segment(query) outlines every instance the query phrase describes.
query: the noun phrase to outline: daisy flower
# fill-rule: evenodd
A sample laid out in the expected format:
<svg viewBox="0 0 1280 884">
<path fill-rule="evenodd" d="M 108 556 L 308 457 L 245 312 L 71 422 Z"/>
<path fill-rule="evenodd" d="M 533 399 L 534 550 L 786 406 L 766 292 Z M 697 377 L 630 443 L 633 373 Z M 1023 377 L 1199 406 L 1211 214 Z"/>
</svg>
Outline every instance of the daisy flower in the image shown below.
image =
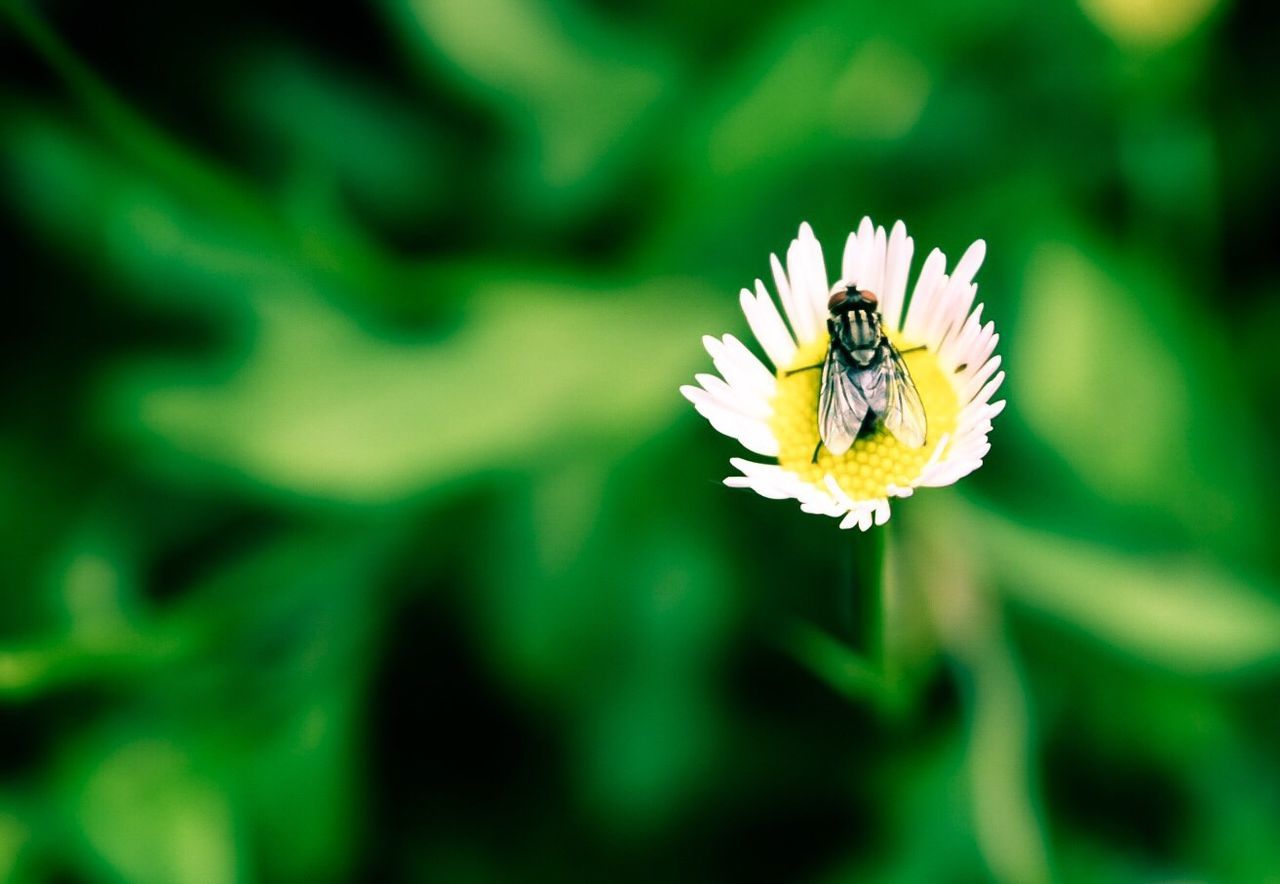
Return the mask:
<svg viewBox="0 0 1280 884">
<path fill-rule="evenodd" d="M 805 512 L 841 518 L 840 527 L 866 530 L 889 519 L 889 499 L 910 496 L 916 488 L 947 486 L 978 468 L 989 450 L 988 434 L 1005 401 L 991 401 L 1006 376 L 993 353 L 999 338 L 992 322 L 982 323 L 982 305 L 973 306 L 978 287 L 972 280 L 985 255 L 985 242 L 974 241 L 948 275 L 945 256 L 936 248 L 927 256 L 908 301 L 906 294 L 914 243 L 899 220 L 888 234 L 866 217 L 846 241 L 839 281 L 830 287 L 821 247 L 806 223 L 788 249 L 785 267 L 775 254 L 770 258 L 782 314 L 760 280 L 739 296 L 748 324 L 773 367 L 772 371 L 733 335 L 703 337 L 718 374 L 697 374 L 698 386 L 686 385 L 680 391 L 715 428 L 771 463 L 732 457 L 731 464 L 741 473 L 724 479 L 727 486 L 749 488 L 771 499 L 796 499 Z M 922 447 L 908 447 L 877 422 L 873 431 L 859 437 L 839 456 L 820 445 L 818 408 L 822 372 L 804 369 L 823 362 L 828 350 L 828 298 L 849 286 L 878 295 L 882 330 L 904 357 L 926 413 L 927 431 Z"/>
</svg>

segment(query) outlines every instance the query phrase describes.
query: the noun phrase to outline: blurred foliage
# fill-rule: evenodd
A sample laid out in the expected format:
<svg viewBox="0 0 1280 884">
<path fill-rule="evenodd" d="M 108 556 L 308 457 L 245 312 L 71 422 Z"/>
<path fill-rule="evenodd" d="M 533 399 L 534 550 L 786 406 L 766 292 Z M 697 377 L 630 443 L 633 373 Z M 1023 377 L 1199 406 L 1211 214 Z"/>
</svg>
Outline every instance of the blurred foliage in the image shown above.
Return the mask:
<svg viewBox="0 0 1280 884">
<path fill-rule="evenodd" d="M 939 3 L 608 4 L 559 0 L 389 0 L 364 7 L 0 1 L 0 270 L 9 307 L 0 452 L 0 880 L 90 882 L 680 880 L 930 881 L 1280 881 L 1280 613 L 1277 468 L 1276 270 L 1272 259 L 1277 133 L 1275 30 L 1264 6 L 1211 0 Z M 998 422 L 987 466 L 959 486 L 901 502 L 884 537 L 841 534 L 832 523 L 719 485 L 735 446 L 698 421 L 675 388 L 704 365 L 702 333 L 746 330 L 735 296 L 808 219 L 834 254 L 861 215 L 906 220 L 921 250 L 989 241 L 981 294 L 1002 335 L 1010 407 Z M 869 568 L 887 540 L 885 634 L 869 633 Z M 850 652 L 879 642 L 896 662 L 881 675 Z"/>
</svg>

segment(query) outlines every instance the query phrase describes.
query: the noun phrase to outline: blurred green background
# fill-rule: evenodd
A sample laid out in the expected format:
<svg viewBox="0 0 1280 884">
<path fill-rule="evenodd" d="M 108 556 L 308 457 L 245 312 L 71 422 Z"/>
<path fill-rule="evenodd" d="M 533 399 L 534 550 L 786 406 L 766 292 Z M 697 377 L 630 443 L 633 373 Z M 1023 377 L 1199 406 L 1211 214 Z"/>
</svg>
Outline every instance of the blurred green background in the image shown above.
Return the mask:
<svg viewBox="0 0 1280 884">
<path fill-rule="evenodd" d="M 1038 882 L 1280 882 L 1280 548 L 1275 544 L 1280 312 L 1275 252 L 1280 55 L 1266 5 L 1201 0 L 878 4 L 551 0 L 403 0 L 350 4 L 0 2 L 0 282 L 6 307 L 0 467 L 0 880 L 69 882 L 572 881 Z M 736 298 L 808 219 L 826 245 L 829 267 L 861 215 L 908 222 L 919 262 L 934 244 L 954 258 L 978 236 L 990 244 L 979 296 L 1001 331 L 1010 406 L 997 422 L 986 467 L 957 486 L 897 503 L 889 530 L 864 536 L 719 483 L 738 448 L 697 417 L 676 388 L 708 365 L 701 334 L 747 331 Z M 892 677 L 868 678 L 854 654 L 869 647 L 870 570 L 884 543 L 897 598 L 887 616 Z"/>
</svg>

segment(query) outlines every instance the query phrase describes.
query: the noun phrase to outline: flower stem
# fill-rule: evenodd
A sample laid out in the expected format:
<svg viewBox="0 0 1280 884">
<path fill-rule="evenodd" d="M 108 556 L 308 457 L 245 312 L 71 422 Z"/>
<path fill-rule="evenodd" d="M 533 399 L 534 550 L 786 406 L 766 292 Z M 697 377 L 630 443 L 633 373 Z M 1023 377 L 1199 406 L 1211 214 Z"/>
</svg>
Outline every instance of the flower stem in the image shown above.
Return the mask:
<svg viewBox="0 0 1280 884">
<path fill-rule="evenodd" d="M 851 606 L 856 606 L 859 616 L 855 629 L 862 650 L 874 668 L 883 675 L 886 671 L 888 633 L 886 621 L 886 597 L 884 589 L 886 545 L 885 530 L 889 526 L 882 526 L 879 530 L 861 536 L 856 551 L 855 578 L 845 592 Z"/>
<path fill-rule="evenodd" d="M 841 693 L 854 699 L 870 701 L 879 711 L 893 715 L 902 712 L 904 698 L 898 663 L 899 640 L 896 633 L 901 627 L 900 601 L 887 526 L 880 526 L 876 531 L 861 535 L 844 547 L 835 600 L 836 623 L 832 629 L 824 629 L 801 620 L 790 622 L 777 637 L 781 647 L 805 667 Z"/>
<path fill-rule="evenodd" d="M 896 693 L 901 683 L 901 642 L 904 625 L 895 543 L 891 525 L 885 524 L 879 533 L 881 550 L 879 578 L 877 588 L 879 603 L 878 638 L 878 662 L 891 695 Z"/>
</svg>

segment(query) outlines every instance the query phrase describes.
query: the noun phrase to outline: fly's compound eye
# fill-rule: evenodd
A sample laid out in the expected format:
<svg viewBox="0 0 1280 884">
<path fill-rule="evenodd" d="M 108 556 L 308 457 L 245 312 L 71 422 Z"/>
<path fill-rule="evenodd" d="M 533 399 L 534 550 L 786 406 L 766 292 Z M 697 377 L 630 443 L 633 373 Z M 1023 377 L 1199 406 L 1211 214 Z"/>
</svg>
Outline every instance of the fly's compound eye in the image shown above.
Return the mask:
<svg viewBox="0 0 1280 884">
<path fill-rule="evenodd" d="M 876 309 L 878 302 L 877 296 L 870 291 L 860 290 L 853 284 L 832 293 L 828 302 L 828 309 L 832 312 L 844 309 L 854 309 L 859 307 Z"/>
</svg>

